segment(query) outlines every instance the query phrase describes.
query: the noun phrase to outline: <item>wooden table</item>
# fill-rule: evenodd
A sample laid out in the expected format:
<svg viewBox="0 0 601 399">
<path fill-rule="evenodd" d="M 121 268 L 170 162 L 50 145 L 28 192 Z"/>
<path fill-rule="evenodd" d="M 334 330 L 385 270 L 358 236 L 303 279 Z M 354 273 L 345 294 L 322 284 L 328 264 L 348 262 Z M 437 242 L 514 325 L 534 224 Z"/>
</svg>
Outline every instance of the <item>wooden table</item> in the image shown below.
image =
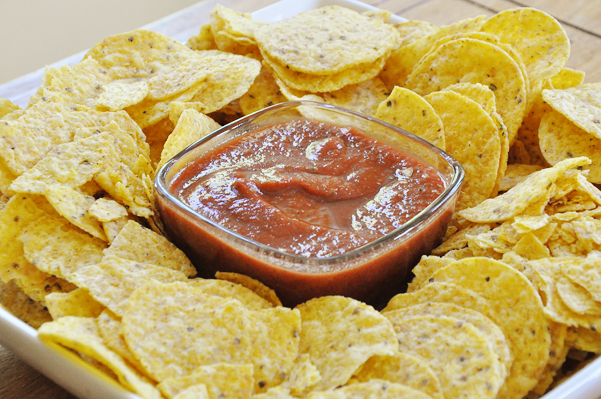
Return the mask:
<svg viewBox="0 0 601 399">
<path fill-rule="evenodd" d="M 576 0 L 566 1 L 542 0 L 363 0 L 367 3 L 392 12 L 408 19 L 420 19 L 439 25 L 445 25 L 466 18 L 483 14 L 488 16 L 505 9 L 524 6 L 536 7 L 549 13 L 559 20 L 566 30 L 571 41 L 572 51 L 566 66 L 586 71 L 585 83 L 601 82 L 601 0 Z M 0 399 L 73 399 L 72 395 L 26 364 L 6 349 L 0 346 Z M 205 0 L 200 2 L 175 21 L 165 21 L 149 26 L 179 40 L 185 40 L 186 35 L 194 34 L 199 26 L 209 21 L 209 12 L 217 2 L 216 0 Z M 35 89 L 41 76 L 39 72 L 0 86 L 0 97 L 8 98 L 20 103 L 28 99 L 21 94 Z M 220 4 L 240 12 L 252 12 L 277 1 L 275 0 L 220 0 Z"/>
</svg>

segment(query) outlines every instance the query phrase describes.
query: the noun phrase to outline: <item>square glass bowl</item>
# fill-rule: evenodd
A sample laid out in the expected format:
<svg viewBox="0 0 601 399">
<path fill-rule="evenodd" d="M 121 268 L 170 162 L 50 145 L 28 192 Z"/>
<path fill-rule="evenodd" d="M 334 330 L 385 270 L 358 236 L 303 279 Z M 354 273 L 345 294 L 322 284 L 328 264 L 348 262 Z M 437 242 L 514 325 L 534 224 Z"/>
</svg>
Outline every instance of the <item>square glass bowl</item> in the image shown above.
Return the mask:
<svg viewBox="0 0 601 399">
<path fill-rule="evenodd" d="M 221 128 L 185 149 L 161 168 L 155 178 L 155 206 L 158 213 L 157 225 L 170 240 L 187 254 L 197 269 L 200 277 L 213 278 L 216 271 L 241 273 L 253 277 L 275 290 L 285 306 L 293 306 L 312 298 L 327 295 L 343 295 L 380 307 L 394 295 L 402 291 L 409 272 L 423 254 L 427 254 L 440 243 L 452 216 L 464 175 L 461 165 L 448 154 L 414 135 L 371 117 L 335 106 L 309 101 L 296 101 L 278 104 L 247 116 Z M 368 136 L 393 147 L 435 169 L 444 180 L 445 189 L 433 202 L 399 228 L 367 244 L 339 255 L 321 258 L 293 255 L 268 246 L 226 229 L 192 210 L 172 192 L 172 185 L 184 170 L 203 154 L 237 137 L 276 124 L 296 120 L 312 120 L 345 127 L 353 127 Z"/>
</svg>

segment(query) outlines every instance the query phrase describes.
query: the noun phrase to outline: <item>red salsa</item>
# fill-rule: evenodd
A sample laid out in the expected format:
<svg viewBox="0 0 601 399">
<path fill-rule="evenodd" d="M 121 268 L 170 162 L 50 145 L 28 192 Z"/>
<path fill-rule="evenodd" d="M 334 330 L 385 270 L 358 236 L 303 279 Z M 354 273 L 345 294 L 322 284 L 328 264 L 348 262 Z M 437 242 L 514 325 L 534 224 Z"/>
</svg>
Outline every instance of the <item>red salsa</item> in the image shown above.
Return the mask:
<svg viewBox="0 0 601 399">
<path fill-rule="evenodd" d="M 275 125 L 243 135 L 208 152 L 185 168 L 171 185 L 171 191 L 193 210 L 229 230 L 286 253 L 319 258 L 335 256 L 364 245 L 397 229 L 436 199 L 445 190 L 445 182 L 435 169 L 388 145 L 368 137 L 356 129 L 307 120 L 297 120 Z"/>
</svg>

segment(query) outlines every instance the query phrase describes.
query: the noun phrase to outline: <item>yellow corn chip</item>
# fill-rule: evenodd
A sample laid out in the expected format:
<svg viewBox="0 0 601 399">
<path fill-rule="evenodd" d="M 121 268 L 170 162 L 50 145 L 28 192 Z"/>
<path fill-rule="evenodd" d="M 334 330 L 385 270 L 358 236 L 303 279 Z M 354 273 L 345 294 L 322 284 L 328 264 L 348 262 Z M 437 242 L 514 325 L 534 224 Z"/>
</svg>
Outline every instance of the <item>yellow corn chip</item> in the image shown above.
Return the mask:
<svg viewBox="0 0 601 399">
<path fill-rule="evenodd" d="M 15 280 L 11 280 L 6 284 L 0 280 L 0 304 L 5 309 L 18 318 L 32 327 L 37 329 L 44 323 L 52 320 L 47 308 L 39 302 L 33 300 L 27 295 L 16 285 Z"/>
<path fill-rule="evenodd" d="M 130 79 L 132 80 L 116 80 L 107 84 L 102 87 L 103 91 L 99 96 L 97 100 L 97 106 L 108 108 L 111 111 L 118 111 L 141 102 L 149 94 L 149 83 L 145 80 Z"/>
<path fill-rule="evenodd" d="M 446 151 L 461 163 L 466 174 L 461 193 L 458 199 L 457 209 L 463 209 L 479 204 L 486 198 L 490 197 L 496 182 L 501 158 L 501 144 L 498 126 L 482 107 L 472 100 L 458 93 L 451 91 L 434 92 L 426 96 L 427 100 L 441 119 L 444 129 Z M 467 136 L 471 137 L 469 141 L 465 140 Z"/>
<path fill-rule="evenodd" d="M 241 365 L 251 363 L 254 367 L 254 392 L 262 392 L 273 386 L 278 385 L 284 380 L 283 374 L 290 370 L 298 353 L 300 325 L 300 315 L 298 311 L 279 307 L 255 311 L 247 308 L 234 298 L 223 298 L 205 294 L 201 288 L 185 283 L 163 284 L 150 280 L 145 286 L 135 291 L 128 301 L 126 311 L 123 317 L 123 332 L 127 344 L 150 375 L 159 380 L 184 376 L 203 366 L 226 362 Z"/>
<path fill-rule="evenodd" d="M 416 135 L 421 138 L 444 150 L 445 148 L 445 134 L 443 123 L 438 115 L 429 103 L 424 98 L 409 90 L 399 87 L 395 87 L 389 97 L 379 105 L 375 116 L 380 119 Z"/>
<path fill-rule="evenodd" d="M 416 266 L 412 270 L 414 277 L 412 281 L 409 284 L 407 292 L 412 292 L 417 290 L 423 286 L 431 275 L 437 270 L 446 266 L 454 261 L 453 259 L 441 258 L 438 256 L 428 256 L 424 255 Z M 460 244 L 460 248 L 467 247 L 467 239 L 465 242 Z M 455 239 L 451 240 L 448 240 L 453 247 L 451 250 L 459 248 L 454 248 L 453 242 L 455 242 Z"/>
<path fill-rule="evenodd" d="M 507 191 L 519 183 L 526 179 L 529 175 L 544 168 L 539 165 L 515 164 L 507 165 L 507 170 L 500 183 L 499 190 L 503 192 Z"/>
<path fill-rule="evenodd" d="M 99 221 L 91 216 L 87 210 L 93 205 L 95 201 L 94 197 L 88 196 L 79 191 L 66 186 L 48 186 L 45 191 L 46 197 L 49 203 L 54 207 L 56 211 L 70 222 L 93 236 L 102 240 L 107 241 L 106 236 Z"/>
<path fill-rule="evenodd" d="M 579 350 L 596 353 L 597 354 L 601 353 L 601 333 L 597 331 L 594 331 L 588 328 L 580 327 L 567 329 L 568 331 L 566 339 L 569 345 Z"/>
<path fill-rule="evenodd" d="M 519 65 L 503 50 L 493 44 L 473 39 L 459 39 L 445 43 L 425 56 L 408 77 L 406 87 L 421 95 L 425 95 L 460 82 L 480 83 L 490 88 L 495 94 L 497 110 L 507 128 L 509 143 L 513 141 L 521 124 L 526 112 L 526 84 Z"/>
<path fill-rule="evenodd" d="M 326 75 L 338 73 L 361 64 L 371 63 L 389 54 L 399 34 L 393 27 L 382 22 L 359 14 L 349 9 L 337 6 L 330 6 L 304 12 L 286 20 L 265 25 L 254 30 L 254 34 L 263 55 L 267 55 L 274 62 L 293 71 L 316 75 Z"/>
<path fill-rule="evenodd" d="M 391 91 L 394 86 L 405 87 L 407 78 L 416 67 L 422 58 L 432 50 L 437 40 L 441 38 L 463 32 L 478 31 L 486 19 L 484 15 L 473 18 L 463 20 L 447 26 L 443 26 L 431 32 L 431 33 L 393 51 L 388 59 L 380 76 L 387 86 Z"/>
<path fill-rule="evenodd" d="M 286 101 L 286 100 L 273 76 L 272 70 L 267 67 L 262 66 L 260 74 L 255 79 L 252 85 L 244 95 L 240 99 L 240 106 L 244 114 L 247 115 L 272 105 Z"/>
<path fill-rule="evenodd" d="M 390 322 L 370 306 L 349 298 L 332 296 L 313 299 L 296 307 L 300 312 L 302 320 L 302 328 L 300 334 L 300 352 L 309 354 L 312 362 L 317 368 L 322 378 L 312 387 L 312 391 L 327 390 L 342 385 L 348 381 L 356 370 L 370 357 L 376 355 L 394 355 L 397 346 L 396 339 Z"/>
<path fill-rule="evenodd" d="M 96 319 L 99 334 L 102 338 L 103 342 L 108 348 L 116 353 L 132 365 L 136 366 L 138 372 L 143 373 L 138 361 L 133 355 L 127 346 L 123 338 L 122 331 L 122 324 L 120 318 L 108 309 L 105 308 Z"/>
<path fill-rule="evenodd" d="M 584 71 L 577 70 L 570 68 L 562 68 L 557 74 L 551 78 L 551 82 L 554 89 L 566 89 L 580 85 L 583 83 L 585 75 Z"/>
<path fill-rule="evenodd" d="M 17 194 L 12 197 L 0 212 L 0 279 L 6 284 L 13 280 L 19 288 L 32 299 L 44 304 L 44 297 L 51 292 L 64 292 L 74 289 L 72 285 L 61 279 L 41 271 L 26 259 L 23 249 L 23 245 L 19 239 L 23 231 L 29 224 L 38 219 L 48 215 L 48 213 L 41 209 L 33 198 L 27 195 Z"/>
<path fill-rule="evenodd" d="M 426 36 L 437 31 L 439 29 L 434 25 L 426 21 L 414 20 L 411 20 L 400 23 L 396 27 L 400 34 L 400 38 L 397 44 L 397 48 L 399 48 L 409 44 Z"/>
<path fill-rule="evenodd" d="M 430 366 L 424 361 L 416 357 L 403 352 L 399 352 L 391 356 L 383 356 L 377 355 L 372 357 L 365 362 L 360 369 L 353 377 L 353 381 L 362 382 L 366 382 L 373 379 L 381 379 L 401 384 L 425 393 L 434 399 L 443 399 L 443 394 L 440 381 Z"/>
<path fill-rule="evenodd" d="M 63 218 L 53 217 L 49 215 L 39 217 L 26 226 L 19 238 L 23 245 L 24 256 L 41 271 L 63 278 L 80 268 L 99 262 L 103 256 L 103 249 L 107 247 L 104 242 L 83 232 Z"/>
<path fill-rule="evenodd" d="M 399 350 L 424 360 L 434 371 L 438 377 L 445 397 L 456 397 L 464 395 L 482 398 L 495 398 L 504 380 L 501 374 L 502 370 L 497 354 L 493 351 L 485 335 L 472 324 L 454 317 L 429 315 L 404 317 L 401 310 L 396 310 L 385 314 L 393 323 L 399 342 Z"/>
<path fill-rule="evenodd" d="M 395 398 L 404 399 L 426 399 L 430 397 L 422 392 L 411 388 L 404 385 L 379 379 L 373 379 L 366 382 L 353 384 L 339 388 L 333 391 L 315 392 L 310 393 L 307 397 L 309 399 L 325 399 L 348 398 L 362 398 L 385 399 L 391 399 Z"/>
<path fill-rule="evenodd" d="M 550 343 L 549 327 L 540 297 L 530 282 L 521 273 L 502 263 L 488 258 L 472 258 L 458 261 L 436 272 L 432 278 L 434 282 L 451 282 L 460 286 L 471 289 L 487 299 L 492 309 L 491 319 L 500 327 L 504 334 L 513 356 L 513 364 L 505 383 L 500 392 L 500 397 L 513 397 L 525 395 L 538 383 L 538 377 L 548 362 Z M 527 330 L 529 334 L 522 333 Z"/>
<path fill-rule="evenodd" d="M 243 286 L 269 302 L 274 306 L 282 306 L 281 302 L 277 296 L 274 290 L 266 286 L 259 281 L 247 276 L 237 273 L 217 272 L 215 276 L 218 280 L 223 280 L 238 284 Z"/>
<path fill-rule="evenodd" d="M 189 387 L 185 389 L 173 398 L 175 399 L 210 399 L 209 392 L 205 384 L 198 384 Z"/>
<path fill-rule="evenodd" d="M 206 387 L 208 394 L 208 398 L 231 398 L 250 399 L 252 395 L 254 384 L 252 364 L 238 364 L 216 363 L 211 365 L 201 366 L 188 375 L 164 380 L 158 386 L 159 390 L 168 398 L 174 398 L 185 390 L 193 386 L 201 384 Z"/>
<path fill-rule="evenodd" d="M 532 174 L 525 180 L 519 183 L 504 194 L 492 199 L 486 200 L 475 207 L 460 211 L 461 216 L 470 221 L 480 223 L 496 222 L 503 221 L 524 213 L 528 207 L 541 202 L 543 207 L 548 201 L 553 193 L 548 190 L 558 178 L 569 169 L 586 165 L 591 162 L 586 158 L 582 157 L 570 159 L 557 163 L 554 167 L 541 170 Z"/>
<path fill-rule="evenodd" d="M 543 155 L 550 164 L 554 165 L 565 159 L 585 156 L 591 160 L 591 164 L 584 167 L 585 170 L 591 170 L 587 178 L 594 183 L 601 183 L 601 157 L 598 152 L 601 147 L 601 140 L 578 127 L 567 118 L 558 112 L 554 111 L 550 111 L 545 114 L 542 119 L 540 124 L 539 133 L 540 147 Z"/>
<path fill-rule="evenodd" d="M 201 26 L 199 34 L 191 37 L 187 40 L 186 45 L 193 50 L 199 51 L 208 50 L 213 50 L 217 49 L 217 45 L 215 42 L 213 34 L 211 30 L 211 24 L 206 24 Z"/>
<path fill-rule="evenodd" d="M 186 276 L 181 272 L 162 267 L 132 261 L 109 255 L 97 264 L 83 267 L 66 277 L 79 287 L 87 289 L 92 297 L 119 316 L 123 315 L 124 309 L 131 294 L 138 288 L 142 286 L 149 280 L 165 282 L 186 281 Z"/>
<path fill-rule="evenodd" d="M 220 127 L 216 122 L 209 117 L 199 113 L 192 109 L 186 109 L 178 119 L 175 129 L 168 138 L 164 145 L 161 155 L 161 159 L 157 166 L 157 170 L 166 163 L 178 153 L 187 147 Z"/>
<path fill-rule="evenodd" d="M 128 389 L 138 394 L 145 399 L 160 399 L 161 395 L 151 382 L 142 376 L 134 369 L 126 363 L 119 356 L 104 345 L 98 331 L 95 319 L 67 316 L 59 320 L 44 324 L 38 331 L 39 338 L 47 342 L 54 342 L 89 356 L 107 367 L 116 374 L 120 382 Z"/>
<path fill-rule="evenodd" d="M 115 239 L 111 245 L 105 252 L 105 256 L 116 256 L 138 262 L 151 264 L 164 267 L 183 272 L 186 276 L 190 277 L 196 275 L 196 271 L 194 267 L 183 252 L 176 247 L 164 237 L 142 226 L 134 221 L 130 220 L 126 224 Z"/>
<path fill-rule="evenodd" d="M 8 99 L 0 98 L 0 119 L 3 119 L 8 115 L 14 112 L 15 111 L 20 110 L 20 107 L 9 100 Z"/>
<path fill-rule="evenodd" d="M 481 31 L 497 35 L 503 42 L 511 45 L 520 55 L 526 67 L 531 87 L 531 98 L 535 98 L 545 82 L 553 77 L 562 69 L 568 58 L 570 51 L 570 44 L 566 33 L 557 20 L 545 12 L 532 8 L 516 8 L 500 12 L 485 22 Z"/>
<path fill-rule="evenodd" d="M 54 320 L 67 316 L 86 317 L 98 317 L 105 307 L 90 296 L 88 292 L 85 289 L 79 288 L 68 293 L 63 293 L 55 292 L 46 296 L 46 306 L 51 315 Z"/>
</svg>

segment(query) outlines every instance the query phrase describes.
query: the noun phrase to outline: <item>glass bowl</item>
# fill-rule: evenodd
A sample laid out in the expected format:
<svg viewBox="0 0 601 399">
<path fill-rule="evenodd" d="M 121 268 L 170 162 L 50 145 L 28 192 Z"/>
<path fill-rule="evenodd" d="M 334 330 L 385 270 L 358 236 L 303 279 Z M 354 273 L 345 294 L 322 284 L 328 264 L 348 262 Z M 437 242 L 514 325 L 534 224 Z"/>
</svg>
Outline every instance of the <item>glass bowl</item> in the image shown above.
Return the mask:
<svg viewBox="0 0 601 399">
<path fill-rule="evenodd" d="M 295 101 L 278 104 L 234 121 L 191 145 L 165 164 L 156 174 L 154 203 L 159 217 L 156 224 L 170 240 L 187 254 L 197 269 L 200 277 L 213 278 L 217 271 L 241 273 L 257 279 L 276 291 L 285 306 L 294 306 L 315 297 L 327 295 L 343 295 L 380 307 L 396 294 L 402 292 L 410 271 L 423 255 L 428 253 L 441 242 L 451 218 L 465 173 L 460 164 L 448 154 L 414 135 L 371 117 L 335 106 L 309 101 Z M 298 120 L 312 120 L 345 127 L 353 127 L 368 136 L 395 148 L 435 169 L 445 182 L 445 190 L 424 209 L 400 227 L 374 241 L 339 255 L 324 257 L 313 257 L 290 254 L 255 241 L 223 227 L 194 211 L 172 192 L 173 184 L 183 171 L 203 154 L 239 136 L 279 123 Z"/>
</svg>

